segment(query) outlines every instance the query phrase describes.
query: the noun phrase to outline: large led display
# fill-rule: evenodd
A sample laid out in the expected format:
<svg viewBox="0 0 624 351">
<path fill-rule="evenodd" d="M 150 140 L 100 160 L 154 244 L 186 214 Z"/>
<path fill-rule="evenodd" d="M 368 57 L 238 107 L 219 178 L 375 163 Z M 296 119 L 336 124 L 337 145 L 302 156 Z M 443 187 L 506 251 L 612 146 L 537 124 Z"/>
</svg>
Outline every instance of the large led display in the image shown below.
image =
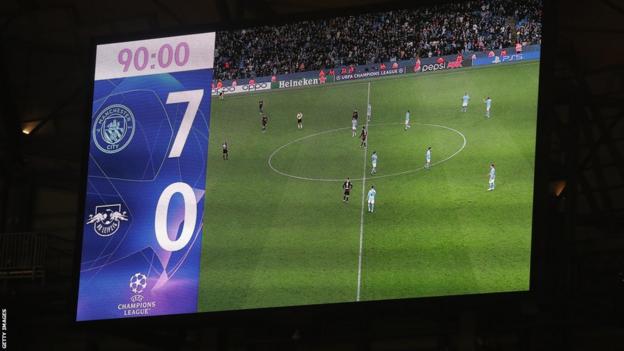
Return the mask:
<svg viewBox="0 0 624 351">
<path fill-rule="evenodd" d="M 221 32 L 193 34 L 97 45 L 90 132 L 87 186 L 85 190 L 77 316 L 78 321 L 218 311 L 485 293 L 525 291 L 529 289 L 539 66 L 541 39 L 541 2 L 500 2 L 486 1 L 399 10 Z"/>
</svg>

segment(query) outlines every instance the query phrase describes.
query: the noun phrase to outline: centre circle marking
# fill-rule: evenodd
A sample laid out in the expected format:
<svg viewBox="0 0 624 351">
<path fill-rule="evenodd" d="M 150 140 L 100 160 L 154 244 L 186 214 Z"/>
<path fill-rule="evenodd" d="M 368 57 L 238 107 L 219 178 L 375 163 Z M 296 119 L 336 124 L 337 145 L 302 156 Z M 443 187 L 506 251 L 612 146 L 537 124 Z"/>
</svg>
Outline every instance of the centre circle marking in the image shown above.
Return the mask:
<svg viewBox="0 0 624 351">
<path fill-rule="evenodd" d="M 272 161 L 273 157 L 281 150 L 293 144 L 310 138 L 343 130 L 350 130 L 352 127 L 343 127 L 341 128 L 331 129 L 315 133 L 302 137 L 298 138 L 275 149 L 270 155 L 268 159 L 268 166 L 275 172 L 283 176 L 296 179 L 310 181 L 339 182 L 344 181 L 344 179 L 330 178 L 313 178 L 294 175 L 283 172 L 273 166 Z M 464 134 L 453 128 L 441 125 L 424 123 L 411 123 L 420 125 L 441 128 L 449 130 L 459 135 L 463 141 L 462 145 L 459 149 L 449 156 L 441 160 L 431 163 L 432 166 L 440 164 L 449 160 L 461 152 L 465 147 L 467 143 L 467 140 Z M 382 175 L 365 177 L 368 179 L 375 179 L 398 176 L 417 172 L 423 170 L 424 166 L 415 169 Z M 403 123 L 378 123 L 376 124 L 368 124 L 369 127 L 374 126 L 398 124 L 403 125 Z M 354 178 L 353 181 L 359 181 L 365 178 Z"/>
</svg>

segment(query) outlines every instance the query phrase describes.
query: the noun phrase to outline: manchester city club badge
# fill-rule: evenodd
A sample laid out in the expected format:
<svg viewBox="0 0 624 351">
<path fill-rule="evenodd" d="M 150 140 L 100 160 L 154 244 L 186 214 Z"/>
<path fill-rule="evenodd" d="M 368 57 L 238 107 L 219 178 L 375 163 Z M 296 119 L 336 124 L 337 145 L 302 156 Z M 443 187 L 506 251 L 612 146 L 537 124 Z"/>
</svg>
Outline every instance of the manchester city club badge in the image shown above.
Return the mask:
<svg viewBox="0 0 624 351">
<path fill-rule="evenodd" d="M 108 154 L 113 154 L 121 151 L 129 144 L 133 137 L 135 129 L 135 119 L 133 113 L 127 106 L 120 104 L 113 104 L 101 110 L 95 119 L 95 122 L 92 129 L 92 138 L 96 147 L 101 151 Z"/>
</svg>

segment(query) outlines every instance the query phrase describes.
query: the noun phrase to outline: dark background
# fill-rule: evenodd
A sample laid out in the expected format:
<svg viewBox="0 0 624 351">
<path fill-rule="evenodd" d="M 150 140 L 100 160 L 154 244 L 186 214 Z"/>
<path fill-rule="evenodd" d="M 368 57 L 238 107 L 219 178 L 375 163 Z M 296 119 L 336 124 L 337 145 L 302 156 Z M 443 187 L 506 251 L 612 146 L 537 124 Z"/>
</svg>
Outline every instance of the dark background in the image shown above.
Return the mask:
<svg viewBox="0 0 624 351">
<path fill-rule="evenodd" d="M 82 169 L 87 136 L 93 38 L 149 35 L 198 27 L 209 29 L 241 26 L 247 23 L 277 23 L 298 18 L 344 15 L 370 10 L 382 10 L 402 5 L 429 4 L 433 1 L 393 2 L 378 0 L 233 0 L 209 1 L 137 0 L 84 1 L 2 0 L 0 10 L 0 237 L 23 231 L 46 239 L 45 277 L 0 280 L 0 307 L 8 309 L 8 343 L 11 350 L 367 350 L 624 350 L 624 83 L 624 2 L 615 0 L 582 1 L 546 1 L 540 108 L 532 294 L 434 299 L 220 314 L 206 314 L 189 318 L 162 318 L 77 325 L 72 322 L 75 288 L 74 263 L 79 204 L 83 183 Z"/>
</svg>

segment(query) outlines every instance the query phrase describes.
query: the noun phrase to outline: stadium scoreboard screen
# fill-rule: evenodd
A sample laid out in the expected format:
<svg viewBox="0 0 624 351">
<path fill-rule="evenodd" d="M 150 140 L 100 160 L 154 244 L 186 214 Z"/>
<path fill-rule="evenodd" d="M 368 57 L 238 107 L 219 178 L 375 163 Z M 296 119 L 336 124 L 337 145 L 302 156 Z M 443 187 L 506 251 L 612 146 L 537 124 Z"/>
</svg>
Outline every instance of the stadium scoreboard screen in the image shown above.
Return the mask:
<svg viewBox="0 0 624 351">
<path fill-rule="evenodd" d="M 401 10 L 235 31 L 203 33 L 96 45 L 87 181 L 85 192 L 77 310 L 77 321 L 396 299 L 529 290 L 537 106 L 541 33 L 541 2 L 520 2 L 517 9 L 442 5 L 428 9 Z M 362 44 L 343 39 L 354 29 L 364 32 Z M 494 33 L 480 27 L 487 20 L 502 27 Z M 504 20 L 512 14 L 517 17 L 513 28 Z M 272 35 L 283 43 L 272 50 Z M 298 53 L 286 48 L 301 47 Z"/>
<path fill-rule="evenodd" d="M 88 185 L 85 203 L 85 224 L 80 279 L 78 319 L 113 318 L 140 315 L 196 312 L 197 306 L 198 281 L 206 167 L 209 132 L 210 100 L 215 33 L 174 37 L 97 46 L 88 171 Z"/>
</svg>

